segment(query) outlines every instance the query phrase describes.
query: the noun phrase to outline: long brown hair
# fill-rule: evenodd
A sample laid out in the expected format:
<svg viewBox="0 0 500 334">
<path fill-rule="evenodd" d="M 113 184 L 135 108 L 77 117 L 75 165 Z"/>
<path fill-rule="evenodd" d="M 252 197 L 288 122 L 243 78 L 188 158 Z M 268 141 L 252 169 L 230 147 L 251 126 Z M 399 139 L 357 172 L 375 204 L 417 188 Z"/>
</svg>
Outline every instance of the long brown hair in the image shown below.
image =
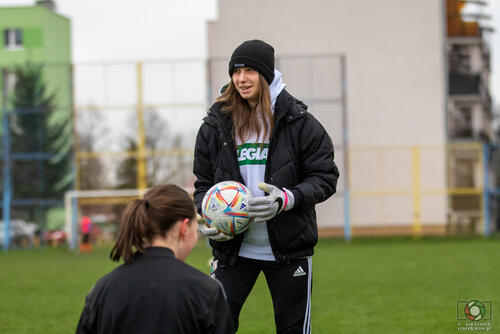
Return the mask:
<svg viewBox="0 0 500 334">
<path fill-rule="evenodd" d="M 263 76 L 259 73 L 260 84 L 259 101 L 255 110 L 251 110 L 250 106 L 247 100 L 241 97 L 232 80 L 227 88 L 220 97 L 217 98 L 216 102 L 223 102 L 227 104 L 222 108 L 221 112 L 231 114 L 232 120 L 234 125 L 233 130 L 233 136 L 243 142 L 250 137 L 251 133 L 256 133 L 259 139 L 262 129 L 264 138 L 269 139 L 273 129 L 273 122 L 274 120 L 271 108 L 271 97 L 268 83 Z"/>
<path fill-rule="evenodd" d="M 187 218 L 192 221 L 196 214 L 194 204 L 187 192 L 181 188 L 172 184 L 155 186 L 145 193 L 142 199 L 137 199 L 129 202 L 125 209 L 122 219 L 119 234 L 116 242 L 110 254 L 110 259 L 117 262 L 122 258 L 127 264 L 133 260 L 134 248 L 139 252 L 144 253 L 145 248 L 151 243 L 153 238 L 158 235 L 163 235 L 178 221 Z"/>
</svg>

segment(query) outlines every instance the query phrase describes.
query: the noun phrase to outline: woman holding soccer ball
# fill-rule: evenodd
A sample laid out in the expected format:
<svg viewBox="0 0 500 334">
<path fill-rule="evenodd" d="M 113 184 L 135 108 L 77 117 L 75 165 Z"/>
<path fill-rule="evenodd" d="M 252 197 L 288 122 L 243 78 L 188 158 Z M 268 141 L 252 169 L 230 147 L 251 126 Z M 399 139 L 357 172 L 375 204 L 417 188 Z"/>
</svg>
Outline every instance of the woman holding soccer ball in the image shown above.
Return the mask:
<svg viewBox="0 0 500 334">
<path fill-rule="evenodd" d="M 236 329 L 241 309 L 260 272 L 264 273 L 273 301 L 277 333 L 309 333 L 311 329 L 310 319 L 312 276 L 311 258 L 318 237 L 315 210 L 315 204 L 322 202 L 335 193 L 339 173 L 334 161 L 334 150 L 331 139 L 323 127 L 307 110 L 307 106 L 287 92 L 280 72 L 274 68 L 274 48 L 261 40 L 251 40 L 243 43 L 235 49 L 229 62 L 229 75 L 231 80 L 225 90 L 212 106 L 197 134 L 193 169 L 196 176 L 194 199 L 200 209 L 204 195 L 214 184 L 230 180 L 244 183 L 250 190 L 253 196 L 248 203 L 248 214 L 254 218 L 248 230 L 232 237 L 200 223 L 199 231 L 209 238 L 213 251 L 212 276 L 221 281 L 225 289 Z"/>
<path fill-rule="evenodd" d="M 121 265 L 98 281 L 87 297 L 76 333 L 141 333 L 214 333 L 227 334 L 234 333 L 230 310 L 225 299 L 221 284 L 183 262 L 196 243 L 198 238 L 195 207 L 188 193 L 176 185 L 160 185 L 152 188 L 140 199 L 130 202 L 125 209 L 117 241 L 111 252 L 110 258 L 115 261 L 124 260 L 125 264 Z"/>
</svg>

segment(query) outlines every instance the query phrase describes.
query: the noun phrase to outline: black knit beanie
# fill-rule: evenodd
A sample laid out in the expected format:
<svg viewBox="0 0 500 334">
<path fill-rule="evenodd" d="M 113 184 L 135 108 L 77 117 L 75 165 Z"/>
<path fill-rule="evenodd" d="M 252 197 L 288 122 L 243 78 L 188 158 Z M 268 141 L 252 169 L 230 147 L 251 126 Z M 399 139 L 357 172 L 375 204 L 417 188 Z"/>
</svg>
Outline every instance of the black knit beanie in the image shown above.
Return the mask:
<svg viewBox="0 0 500 334">
<path fill-rule="evenodd" d="M 274 48 L 270 45 L 260 40 L 252 40 L 244 42 L 235 49 L 231 57 L 229 64 L 229 74 L 232 78 L 233 69 L 241 67 L 250 67 L 256 70 L 264 76 L 269 85 L 271 84 L 274 78 L 274 66 L 275 62 L 274 55 Z"/>
</svg>

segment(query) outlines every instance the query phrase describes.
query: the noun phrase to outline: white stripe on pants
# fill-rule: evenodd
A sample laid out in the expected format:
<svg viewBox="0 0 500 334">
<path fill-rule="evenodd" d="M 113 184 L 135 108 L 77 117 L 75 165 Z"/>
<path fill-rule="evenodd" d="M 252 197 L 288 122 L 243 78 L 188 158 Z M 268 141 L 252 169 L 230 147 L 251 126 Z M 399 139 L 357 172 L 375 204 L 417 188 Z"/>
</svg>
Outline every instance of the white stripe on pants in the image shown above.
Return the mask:
<svg viewBox="0 0 500 334">
<path fill-rule="evenodd" d="M 306 312 L 304 320 L 303 333 L 306 334 L 310 334 L 311 332 L 311 301 L 312 279 L 312 257 L 308 256 L 310 257 L 307 257 L 308 267 L 308 274 L 309 272 L 308 279 L 307 304 L 306 311 Z"/>
</svg>

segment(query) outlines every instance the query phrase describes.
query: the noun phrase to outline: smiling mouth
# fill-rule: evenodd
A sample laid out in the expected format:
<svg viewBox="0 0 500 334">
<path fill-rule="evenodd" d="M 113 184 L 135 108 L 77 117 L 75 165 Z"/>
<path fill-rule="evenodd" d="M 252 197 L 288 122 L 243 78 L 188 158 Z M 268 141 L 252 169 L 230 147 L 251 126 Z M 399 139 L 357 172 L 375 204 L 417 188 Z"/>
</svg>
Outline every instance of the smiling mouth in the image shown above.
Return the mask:
<svg viewBox="0 0 500 334">
<path fill-rule="evenodd" d="M 247 93 L 251 90 L 251 86 L 247 87 L 240 87 L 240 91 L 243 93 Z"/>
</svg>

